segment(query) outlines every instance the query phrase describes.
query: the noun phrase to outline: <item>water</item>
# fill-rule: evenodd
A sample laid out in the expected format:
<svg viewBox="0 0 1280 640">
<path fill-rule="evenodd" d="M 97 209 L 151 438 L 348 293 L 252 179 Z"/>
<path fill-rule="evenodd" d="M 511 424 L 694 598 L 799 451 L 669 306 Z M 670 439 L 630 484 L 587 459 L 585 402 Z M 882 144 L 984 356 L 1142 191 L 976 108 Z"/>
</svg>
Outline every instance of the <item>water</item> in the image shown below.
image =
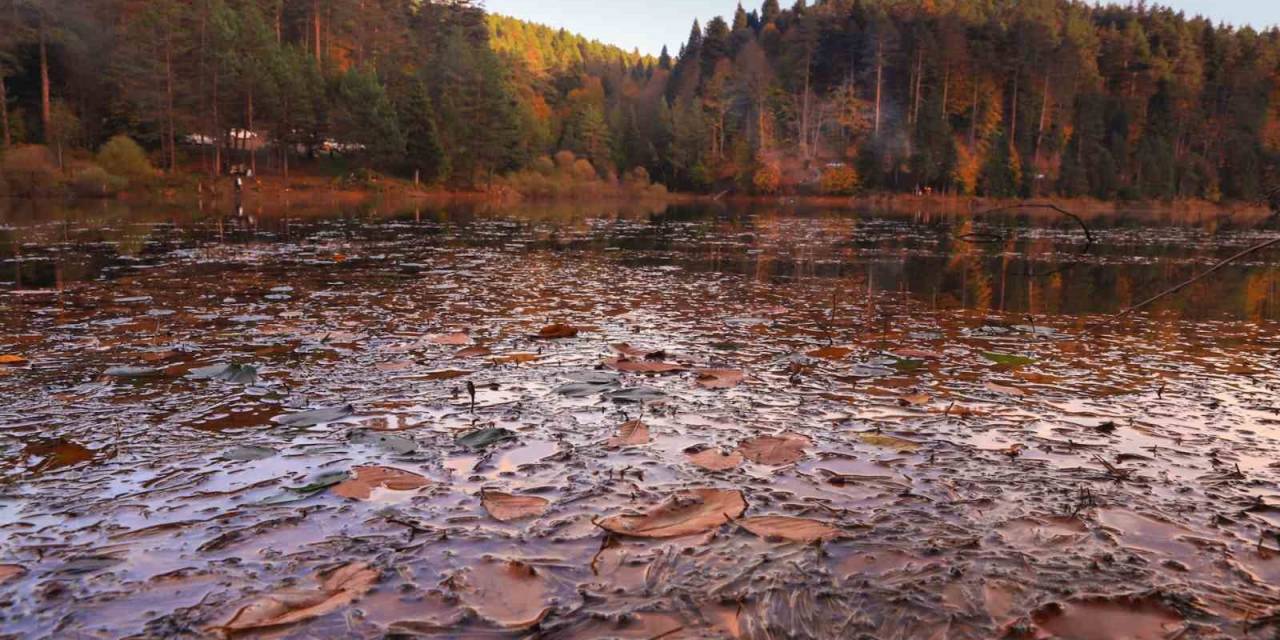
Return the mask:
<svg viewBox="0 0 1280 640">
<path fill-rule="evenodd" d="M 572 207 L 390 206 L 285 208 L 234 215 L 196 206 L 134 207 L 117 203 L 76 208 L 29 204 L 0 210 L 0 356 L 0 378 L 0 633 L 40 637 L 199 637 L 233 630 L 270 637 L 369 637 L 710 638 L 1271 637 L 1270 613 L 1280 604 L 1280 504 L 1275 360 L 1279 343 L 1275 256 L 1260 254 L 1142 312 L 1110 324 L 1108 317 L 1270 234 L 1262 221 L 1134 213 L 1086 216 L 1095 245 L 1074 222 L 1051 213 L 969 217 L 772 207 L 682 206 L 653 212 L 587 204 Z M 363 467 L 392 467 L 398 482 L 352 491 L 350 475 Z M 525 517 L 497 520 L 484 502 L 496 494 L 516 496 Z M 609 531 L 615 517 L 656 511 L 633 531 Z M 537 334 L 550 324 L 572 325 L 577 335 L 544 340 Z M 698 532 L 667 539 L 644 534 L 675 523 Z M 226 376 L 193 376 L 212 365 L 236 365 Z M 694 490 L 720 490 L 714 508 Z M 456 440 L 484 429 L 476 448 Z"/>
</svg>

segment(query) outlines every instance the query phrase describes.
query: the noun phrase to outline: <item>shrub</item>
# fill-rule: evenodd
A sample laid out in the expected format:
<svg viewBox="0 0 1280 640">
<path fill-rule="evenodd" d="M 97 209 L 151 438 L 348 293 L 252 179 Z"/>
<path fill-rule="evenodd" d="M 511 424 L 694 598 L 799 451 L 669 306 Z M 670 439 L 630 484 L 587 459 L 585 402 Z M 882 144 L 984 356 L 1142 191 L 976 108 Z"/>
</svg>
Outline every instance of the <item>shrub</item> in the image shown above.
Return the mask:
<svg viewBox="0 0 1280 640">
<path fill-rule="evenodd" d="M 650 184 L 651 180 L 649 173 L 645 167 L 638 166 L 624 174 L 624 183 L 646 186 Z"/>
<path fill-rule="evenodd" d="M 820 179 L 820 187 L 823 194 L 828 195 L 851 195 L 856 192 L 860 184 L 859 176 L 854 168 L 844 165 L 828 167 L 823 170 Z"/>
<path fill-rule="evenodd" d="M 759 194 L 773 194 L 777 192 L 781 184 L 781 172 L 778 166 L 773 163 L 763 163 L 754 174 L 752 180 L 752 185 L 755 192 Z"/>
<path fill-rule="evenodd" d="M 556 170 L 556 166 L 553 160 L 549 157 L 544 155 L 535 159 L 532 165 L 532 169 L 538 173 L 544 175 L 550 175 Z"/>
<path fill-rule="evenodd" d="M 597 177 L 597 172 L 591 162 L 585 159 L 578 159 L 573 164 L 572 172 L 575 179 L 585 181 L 595 180 Z"/>
<path fill-rule="evenodd" d="M 556 166 L 563 171 L 568 171 L 572 169 L 577 157 L 572 151 L 565 150 L 556 153 L 554 159 Z"/>
<path fill-rule="evenodd" d="M 72 182 L 72 188 L 76 195 L 83 197 L 107 197 L 115 195 L 127 187 L 128 180 L 118 176 L 112 176 L 100 167 L 92 166 L 78 172 Z"/>
<path fill-rule="evenodd" d="M 97 161 L 101 168 L 110 174 L 121 176 L 131 179 L 145 179 L 154 175 L 154 170 L 144 150 L 128 136 L 118 135 L 111 138 L 98 152 Z"/>
<path fill-rule="evenodd" d="M 54 190 L 59 180 L 57 164 L 52 152 L 46 146 L 34 145 L 25 145 L 12 148 L 5 153 L 0 164 L 0 175 L 7 183 L 11 196 L 31 196 L 47 194 Z"/>
</svg>

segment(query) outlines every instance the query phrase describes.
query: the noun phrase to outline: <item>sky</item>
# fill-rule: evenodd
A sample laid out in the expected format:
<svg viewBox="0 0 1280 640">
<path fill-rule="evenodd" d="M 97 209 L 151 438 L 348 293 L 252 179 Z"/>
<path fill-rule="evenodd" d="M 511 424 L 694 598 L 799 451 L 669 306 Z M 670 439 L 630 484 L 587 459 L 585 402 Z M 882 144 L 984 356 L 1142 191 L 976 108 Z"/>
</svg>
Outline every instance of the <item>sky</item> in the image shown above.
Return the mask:
<svg viewBox="0 0 1280 640">
<path fill-rule="evenodd" d="M 687 39 L 693 19 L 697 18 L 703 23 L 718 14 L 730 19 L 738 0 L 483 0 L 489 11 L 567 29 L 580 34 L 628 49 L 637 48 L 644 53 L 657 54 L 663 45 L 668 45 L 673 56 Z M 1247 24 L 1259 28 L 1280 24 L 1280 0 L 1160 0 L 1157 4 L 1164 4 L 1191 14 L 1199 14 L 1240 26 Z M 743 2 L 747 9 L 758 8 L 759 2 Z M 781 3 L 787 6 L 793 3 L 789 1 Z"/>
</svg>

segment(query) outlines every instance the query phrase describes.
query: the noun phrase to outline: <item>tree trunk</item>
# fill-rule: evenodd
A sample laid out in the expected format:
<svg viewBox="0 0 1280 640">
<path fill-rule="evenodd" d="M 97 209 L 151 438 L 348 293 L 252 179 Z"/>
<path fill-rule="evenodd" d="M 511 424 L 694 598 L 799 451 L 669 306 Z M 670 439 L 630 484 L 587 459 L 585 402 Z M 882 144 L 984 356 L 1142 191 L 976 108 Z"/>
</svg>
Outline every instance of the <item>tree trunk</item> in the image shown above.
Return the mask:
<svg viewBox="0 0 1280 640">
<path fill-rule="evenodd" d="M 215 150 L 214 157 L 213 175 L 217 176 L 221 175 L 222 167 L 222 156 L 223 136 L 224 132 L 220 123 L 218 103 L 219 103 L 219 79 L 217 66 L 215 66 L 213 74 L 212 91 L 212 113 L 213 127 L 211 131 Z"/>
<path fill-rule="evenodd" d="M 282 38 L 282 23 L 284 7 L 284 0 L 277 0 L 276 9 L 274 18 L 275 30 L 277 41 L 277 45 L 281 45 L 283 41 Z"/>
<path fill-rule="evenodd" d="M 883 44 L 878 42 L 876 56 L 876 80 L 875 103 L 875 112 L 874 133 L 877 138 L 880 132 L 881 124 L 883 65 Z"/>
<path fill-rule="evenodd" d="M 0 142 L 2 142 L 4 148 L 9 148 L 12 144 L 8 109 L 7 104 L 6 78 L 0 74 L 0 136 Z"/>
<path fill-rule="evenodd" d="M 165 42 L 166 96 L 166 138 L 168 167 L 171 173 L 176 170 L 176 141 L 174 76 L 172 60 L 173 37 L 172 30 L 172 24 L 170 23 Z"/>
<path fill-rule="evenodd" d="M 941 116 L 945 124 L 948 114 L 948 108 L 947 104 L 949 92 L 949 86 L 950 68 L 948 64 L 945 70 L 944 75 L 944 79 L 942 95 Z"/>
<path fill-rule="evenodd" d="M 1017 145 L 1016 141 L 1018 118 L 1018 97 L 1020 76 L 1016 71 L 1015 73 L 1012 97 L 1011 130 L 1009 140 L 1010 144 L 1016 149 Z"/>
<path fill-rule="evenodd" d="M 919 114 L 922 95 L 923 59 L 923 51 L 918 51 L 915 73 L 915 81 L 913 87 L 914 98 L 912 112 L 912 125 L 919 121 Z"/>
<path fill-rule="evenodd" d="M 320 4 L 319 0 L 312 0 L 313 28 L 313 41 L 315 58 L 318 66 L 322 61 L 321 32 L 321 25 Z"/>
<path fill-rule="evenodd" d="M 257 159 L 256 149 L 251 148 L 251 141 L 250 137 L 254 131 L 254 98 L 253 91 L 249 90 L 247 97 L 246 119 L 247 125 L 247 129 L 245 133 L 244 147 L 250 156 L 250 169 L 256 176 L 257 172 L 256 157 Z"/>
<path fill-rule="evenodd" d="M 804 81 L 804 93 L 802 97 L 802 108 L 800 134 L 801 150 L 802 157 L 807 160 L 810 156 L 810 150 L 808 144 L 808 137 L 811 86 L 810 88 L 811 75 L 812 51 L 806 44 L 805 72 Z"/>
<path fill-rule="evenodd" d="M 971 113 L 971 123 L 969 141 L 970 149 L 975 148 L 976 144 L 976 140 L 978 119 L 978 106 L 979 90 L 978 79 L 975 75 L 974 82 Z"/>
<path fill-rule="evenodd" d="M 48 65 L 47 38 L 45 19 L 41 10 L 39 21 L 39 46 L 41 89 L 41 112 L 44 141 L 48 144 L 51 128 L 51 106 L 49 69 Z"/>
<path fill-rule="evenodd" d="M 1035 155 L 1037 164 L 1040 159 L 1040 153 L 1047 125 L 1051 91 L 1049 74 L 1046 70 L 1041 112 L 1035 147 Z"/>
</svg>

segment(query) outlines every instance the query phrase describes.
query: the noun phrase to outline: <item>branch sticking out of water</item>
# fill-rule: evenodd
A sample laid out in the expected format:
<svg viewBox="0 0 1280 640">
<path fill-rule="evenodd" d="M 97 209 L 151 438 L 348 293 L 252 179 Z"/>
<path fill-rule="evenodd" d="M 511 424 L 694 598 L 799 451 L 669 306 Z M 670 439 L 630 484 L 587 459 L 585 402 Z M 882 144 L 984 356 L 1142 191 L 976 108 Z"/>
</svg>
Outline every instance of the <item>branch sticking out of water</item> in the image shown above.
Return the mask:
<svg viewBox="0 0 1280 640">
<path fill-rule="evenodd" d="M 1030 270 L 1019 275 L 1027 277 L 1044 277 L 1062 273 L 1076 266 L 1084 256 L 1089 254 L 1096 243 L 1096 239 L 1091 230 L 1080 216 L 1055 204 L 1049 203 L 1031 203 L 1027 202 L 988 209 L 974 213 L 975 218 L 983 215 L 1021 209 L 1046 209 L 1055 211 L 1075 221 L 1084 232 L 1086 239 L 1086 244 L 1077 256 L 1066 264 L 1055 270 L 1042 273 L 1036 273 Z M 960 237 L 964 241 L 993 242 L 1003 240 L 999 235 L 975 233 Z"/>
</svg>

